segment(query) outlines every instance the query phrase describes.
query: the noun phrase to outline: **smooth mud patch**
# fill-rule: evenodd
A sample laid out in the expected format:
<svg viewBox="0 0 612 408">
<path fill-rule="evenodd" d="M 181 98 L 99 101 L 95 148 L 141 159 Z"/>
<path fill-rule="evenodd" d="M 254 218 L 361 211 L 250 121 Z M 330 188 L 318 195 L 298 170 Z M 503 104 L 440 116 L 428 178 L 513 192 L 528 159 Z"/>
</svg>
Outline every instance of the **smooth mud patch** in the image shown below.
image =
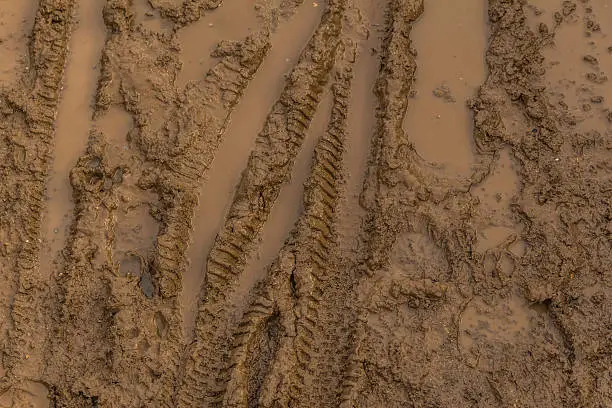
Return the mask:
<svg viewBox="0 0 612 408">
<path fill-rule="evenodd" d="M 491 301 L 476 297 L 469 301 L 459 319 L 459 347 L 468 365 L 487 369 L 494 362 L 495 354 L 499 350 L 507 347 L 520 349 L 522 345 L 529 345 L 533 347 L 543 340 L 551 347 L 558 347 L 563 341 L 561 336 L 548 314 L 547 307 L 541 304 L 531 304 L 517 293 L 513 293 L 508 296 Z"/>
<path fill-rule="evenodd" d="M 0 0 L 0 88 L 11 85 L 20 77 L 23 68 L 27 68 L 27 49 L 29 33 L 32 29 L 38 1 L 32 0 Z"/>
<path fill-rule="evenodd" d="M 253 30 L 259 26 L 253 3 L 249 2 L 245 5 L 244 0 L 224 0 L 220 6 L 204 16 L 198 21 L 178 31 L 178 39 L 181 46 L 181 58 L 183 66 L 176 83 L 181 89 L 187 82 L 201 80 L 216 61 L 211 54 L 221 40 L 232 41 L 242 40 Z"/>
<path fill-rule="evenodd" d="M 103 1 L 82 1 L 77 10 L 78 24 L 72 36 L 63 92 L 58 112 L 55 141 L 55 154 L 51 176 L 48 185 L 48 209 L 46 238 L 48 255 L 52 260 L 65 242 L 67 225 L 73 209 L 72 196 L 72 188 L 70 184 L 70 172 L 80 156 L 85 150 L 89 135 L 93 112 L 92 107 L 99 71 L 98 64 L 106 36 L 106 32 L 102 17 Z"/>
<path fill-rule="evenodd" d="M 493 306 L 488 305 L 479 299 L 474 299 L 466 308 L 462 315 L 461 324 L 462 336 L 460 340 L 464 348 L 472 347 L 475 343 L 486 341 L 493 342 L 501 342 L 511 344 L 516 341 L 516 337 L 522 337 L 526 336 L 531 325 L 530 318 L 530 309 L 528 303 L 517 296 L 513 296 L 508 299 L 506 299 Z"/>
<path fill-rule="evenodd" d="M 189 251 L 190 265 L 183 279 L 183 289 L 181 297 L 185 335 L 189 338 L 194 327 L 198 296 L 205 277 L 206 261 L 216 235 L 222 226 L 240 177 L 247 164 L 250 152 L 254 145 L 256 136 L 262 129 L 267 116 L 280 94 L 285 82 L 285 76 L 298 59 L 303 49 L 316 27 L 321 15 L 321 7 L 313 8 L 310 4 L 299 8 L 297 14 L 291 20 L 280 25 L 277 32 L 272 35 L 272 46 L 266 58 L 250 83 L 232 115 L 219 149 L 204 182 L 199 197 L 199 203 L 194 222 L 194 239 Z"/>
<path fill-rule="evenodd" d="M 473 123 L 472 114 L 466 104 L 467 99 L 474 96 L 480 84 L 484 81 L 486 72 L 484 56 L 487 42 L 486 2 L 478 0 L 470 0 L 459 2 L 450 2 L 438 0 L 425 0 L 425 11 L 419 20 L 415 23 L 411 33 L 412 46 L 417 52 L 417 70 L 413 97 L 410 102 L 403 126 L 409 140 L 413 142 L 420 155 L 427 161 L 443 165 L 448 174 L 468 176 L 474 160 L 472 136 Z"/>
<path fill-rule="evenodd" d="M 120 106 L 112 106 L 105 112 L 101 116 L 96 119 L 94 124 L 95 128 L 104 133 L 106 140 L 112 143 L 112 146 L 121 150 L 128 150 L 129 148 L 127 138 L 130 131 L 133 127 L 133 117 Z"/>
</svg>

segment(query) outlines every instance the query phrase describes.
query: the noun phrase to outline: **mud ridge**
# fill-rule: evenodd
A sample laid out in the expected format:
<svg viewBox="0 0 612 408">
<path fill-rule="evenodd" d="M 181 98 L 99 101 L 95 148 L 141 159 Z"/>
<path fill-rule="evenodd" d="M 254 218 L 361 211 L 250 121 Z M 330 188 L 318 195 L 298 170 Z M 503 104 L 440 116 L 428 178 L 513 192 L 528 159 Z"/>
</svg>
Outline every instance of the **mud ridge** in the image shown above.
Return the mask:
<svg viewBox="0 0 612 408">
<path fill-rule="evenodd" d="M 316 145 L 312 172 L 306 184 L 304 196 L 304 211 L 293 233 L 271 266 L 265 279 L 256 286 L 252 299 L 235 332 L 229 366 L 231 374 L 224 406 L 268 406 L 294 404 L 307 405 L 317 399 L 312 395 L 315 383 L 321 380 L 316 364 L 320 341 L 326 336 L 321 327 L 322 312 L 320 302 L 325 293 L 331 271 L 330 264 L 335 244 L 334 226 L 342 176 L 346 123 L 346 112 L 352 75 L 351 66 L 340 65 L 333 87 L 334 101 L 328 129 Z M 256 347 L 272 319 L 279 320 L 281 329 L 272 343 L 276 345 L 264 362 L 267 368 L 263 373 L 253 372 L 251 368 L 258 365 L 254 364 L 267 356 L 257 355 Z"/>
</svg>

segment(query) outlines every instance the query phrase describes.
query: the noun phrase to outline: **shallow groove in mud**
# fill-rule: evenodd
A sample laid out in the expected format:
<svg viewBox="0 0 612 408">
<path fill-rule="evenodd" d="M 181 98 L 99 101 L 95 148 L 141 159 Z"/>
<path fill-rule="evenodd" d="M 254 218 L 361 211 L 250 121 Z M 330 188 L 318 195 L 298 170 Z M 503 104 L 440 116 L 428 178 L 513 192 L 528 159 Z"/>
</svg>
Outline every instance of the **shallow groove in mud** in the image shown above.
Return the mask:
<svg viewBox="0 0 612 408">
<path fill-rule="evenodd" d="M 234 406 L 247 395 L 249 406 L 271 406 L 273 402 L 288 405 L 297 402 L 295 395 L 301 395 L 299 403 L 307 405 L 324 397 L 320 394 L 315 398 L 312 385 L 320 373 L 313 362 L 318 351 L 323 351 L 318 345 L 322 338 L 321 334 L 324 309 L 320 303 L 333 270 L 330 265 L 335 245 L 335 214 L 340 196 L 346 125 L 346 111 L 352 74 L 352 69 L 341 64 L 332 88 L 333 102 L 327 128 L 316 145 L 310 176 L 305 184 L 304 199 L 304 209 L 291 236 L 280 250 L 278 256 L 270 266 L 264 279 L 255 287 L 251 301 L 233 335 L 233 347 L 228 365 L 229 380 L 224 399 L 225 405 Z M 253 371 L 252 362 L 261 359 L 252 346 L 265 329 L 266 321 L 275 318 L 280 320 L 280 328 L 264 373 Z"/>
<path fill-rule="evenodd" d="M 354 257 L 354 251 L 364 214 L 364 210 L 359 203 L 359 197 L 361 193 L 367 164 L 372 136 L 375 130 L 376 120 L 376 101 L 374 90 L 380 62 L 379 56 L 384 32 L 384 18 L 385 10 L 376 5 L 363 1 L 358 1 L 356 10 L 359 10 L 359 18 L 354 23 L 355 37 L 359 40 L 356 44 L 354 75 L 357 80 L 352 81 L 351 97 L 348 102 L 347 113 L 347 132 L 349 140 L 346 144 L 346 182 L 344 186 L 344 194 L 339 204 L 340 220 L 337 227 L 338 233 L 342 238 L 339 242 L 341 256 Z"/>
<path fill-rule="evenodd" d="M 6 180 L 0 192 L 3 198 L 1 211 L 10 222 L 3 222 L 0 235 L 4 238 L 4 247 L 0 270 L 4 273 L 11 271 L 11 276 L 3 276 L 3 280 L 10 283 L 13 297 L 10 306 L 8 337 L 3 339 L 4 346 L 3 365 L 10 374 L 2 379 L 11 382 L 21 378 L 39 379 L 41 375 L 42 351 L 47 333 L 33 337 L 34 327 L 47 327 L 48 318 L 43 303 L 49 282 L 38 276 L 43 211 L 45 207 L 44 199 L 45 185 L 51 160 L 55 120 L 67 54 L 67 46 L 71 33 L 74 2 L 58 0 L 42 0 L 37 11 L 30 46 L 30 58 L 27 73 L 24 77 L 23 88 L 11 91 L 0 99 L 2 115 L 0 119 L 3 146 L 2 169 L 2 179 Z"/>
<path fill-rule="evenodd" d="M 93 113 L 93 105 L 99 71 L 100 52 L 104 44 L 106 33 L 102 17 L 103 2 L 86 2 L 78 5 L 76 15 L 78 22 L 69 45 L 70 53 L 65 71 L 66 78 L 63 83 L 63 91 L 55 125 L 56 131 L 53 166 L 50 179 L 47 184 L 48 195 L 45 240 L 49 252 L 43 255 L 53 260 L 65 243 L 68 223 L 72 215 L 72 189 L 69 178 L 70 169 L 76 164 L 77 159 L 84 151 L 86 146 Z M 50 265 L 45 265 L 40 272 L 45 276 L 49 276 Z"/>
</svg>

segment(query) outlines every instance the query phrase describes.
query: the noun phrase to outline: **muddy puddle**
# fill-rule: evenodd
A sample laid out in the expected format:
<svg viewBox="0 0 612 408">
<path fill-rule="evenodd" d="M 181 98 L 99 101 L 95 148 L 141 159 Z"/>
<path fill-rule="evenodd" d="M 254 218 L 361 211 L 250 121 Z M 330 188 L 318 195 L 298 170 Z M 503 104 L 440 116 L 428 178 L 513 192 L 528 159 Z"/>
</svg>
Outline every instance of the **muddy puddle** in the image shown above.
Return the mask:
<svg viewBox="0 0 612 408">
<path fill-rule="evenodd" d="M 249 154 L 254 145 L 257 134 L 262 128 L 267 116 L 285 84 L 285 76 L 298 58 L 321 15 L 321 8 L 316 8 L 308 3 L 297 9 L 296 17 L 281 25 L 272 36 L 272 46 L 267 57 L 249 85 L 231 117 L 221 145 L 213 161 L 199 196 L 199 206 L 195 217 L 193 243 L 189 252 L 190 266 L 184 277 L 182 300 L 186 333 L 190 333 L 194 323 L 197 300 L 205 275 L 205 262 L 215 237 L 222 225 L 233 196 L 234 190 L 247 163 Z M 200 55 L 207 55 L 204 50 Z"/>
<path fill-rule="evenodd" d="M 442 165 L 449 175 L 469 175 L 471 166 L 474 162 L 472 137 L 473 125 L 472 113 L 466 106 L 467 99 L 473 97 L 485 77 L 486 71 L 484 57 L 487 41 L 488 29 L 485 23 L 486 9 L 485 1 L 473 0 L 451 3 L 438 0 L 426 0 L 424 6 L 426 11 L 415 24 L 411 34 L 412 46 L 417 55 L 417 71 L 413 94 L 404 122 L 404 129 L 409 140 L 413 142 L 418 153 L 427 161 Z"/>
<path fill-rule="evenodd" d="M 149 0 L 133 0 L 133 9 L 136 15 L 136 22 L 141 25 L 146 29 L 158 33 L 170 33 L 173 27 L 171 23 L 160 16 L 159 12 L 150 6 Z"/>
<path fill-rule="evenodd" d="M 9 0 L 0 0 L 0 56 L 0 89 L 13 84 L 21 75 L 29 62 L 27 49 L 29 33 L 32 29 L 36 12 L 37 2 L 25 0 L 21 1 Z"/>
</svg>

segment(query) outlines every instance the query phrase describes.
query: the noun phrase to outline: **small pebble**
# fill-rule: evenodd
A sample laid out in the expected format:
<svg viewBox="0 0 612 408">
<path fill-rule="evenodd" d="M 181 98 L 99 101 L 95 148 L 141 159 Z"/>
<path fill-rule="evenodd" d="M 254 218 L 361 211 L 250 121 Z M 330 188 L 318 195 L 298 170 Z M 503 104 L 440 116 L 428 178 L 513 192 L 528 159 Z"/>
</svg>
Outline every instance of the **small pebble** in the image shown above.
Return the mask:
<svg viewBox="0 0 612 408">
<path fill-rule="evenodd" d="M 208 23 L 209 28 L 210 27 L 213 27 L 213 23 Z"/>
<path fill-rule="evenodd" d="M 53 231 L 53 233 L 57 234 L 58 232 L 59 234 L 59 229 L 58 228 L 54 228 Z"/>
<path fill-rule="evenodd" d="M 602 103 L 604 101 L 604 97 L 602 96 L 594 96 L 590 99 L 592 103 Z"/>
</svg>

